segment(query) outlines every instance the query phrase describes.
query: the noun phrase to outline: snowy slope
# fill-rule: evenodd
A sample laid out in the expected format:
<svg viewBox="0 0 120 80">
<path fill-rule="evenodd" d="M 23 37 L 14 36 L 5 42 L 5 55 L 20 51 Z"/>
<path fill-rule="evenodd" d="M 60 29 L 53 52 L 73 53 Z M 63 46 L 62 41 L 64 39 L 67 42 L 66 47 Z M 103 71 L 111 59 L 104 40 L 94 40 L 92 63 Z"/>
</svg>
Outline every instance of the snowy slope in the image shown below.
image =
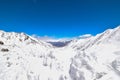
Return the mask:
<svg viewBox="0 0 120 80">
<path fill-rule="evenodd" d="M 77 38 L 72 40 L 66 45 L 59 47 L 55 46 L 49 42 L 50 43 L 44 42 L 46 41 L 36 39 L 24 33 L 7 32 L 1 31 L 0 32 L 0 80 L 120 80 L 120 27 L 118 27 L 114 29 L 109 29 L 95 36 L 86 36 Z"/>
<path fill-rule="evenodd" d="M 95 36 L 95 37 L 88 38 L 85 40 L 81 40 L 75 41 L 78 43 L 83 45 L 78 45 L 74 43 L 74 44 L 71 43 L 70 46 L 73 45 L 78 47 L 73 47 L 77 52 L 78 53 L 73 59 L 72 63 L 70 67 L 71 67 L 70 71 L 71 77 L 73 80 L 120 80 L 120 27 L 118 27 L 112 30 L 112 29 L 107 30 L 104 32 Z"/>
</svg>

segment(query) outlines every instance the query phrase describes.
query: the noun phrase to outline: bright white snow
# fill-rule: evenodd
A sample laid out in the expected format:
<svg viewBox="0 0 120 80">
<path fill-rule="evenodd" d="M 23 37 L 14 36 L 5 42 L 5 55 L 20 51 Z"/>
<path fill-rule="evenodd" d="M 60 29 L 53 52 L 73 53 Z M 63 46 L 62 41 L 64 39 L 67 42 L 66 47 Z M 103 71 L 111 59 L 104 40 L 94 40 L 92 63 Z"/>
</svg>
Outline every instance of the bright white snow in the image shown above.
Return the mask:
<svg viewBox="0 0 120 80">
<path fill-rule="evenodd" d="M 99 34 L 95 36 L 87 35 L 84 36 L 84 38 L 75 38 L 68 43 L 67 45 L 60 47 L 53 46 L 53 45 L 43 40 L 39 40 L 32 37 L 23 33 L 8 32 L 0 31 L 0 80 L 120 80 L 120 27 L 118 27 L 114 29 L 109 29 L 104 32 Z M 66 41 L 61 41 L 64 42 Z"/>
</svg>

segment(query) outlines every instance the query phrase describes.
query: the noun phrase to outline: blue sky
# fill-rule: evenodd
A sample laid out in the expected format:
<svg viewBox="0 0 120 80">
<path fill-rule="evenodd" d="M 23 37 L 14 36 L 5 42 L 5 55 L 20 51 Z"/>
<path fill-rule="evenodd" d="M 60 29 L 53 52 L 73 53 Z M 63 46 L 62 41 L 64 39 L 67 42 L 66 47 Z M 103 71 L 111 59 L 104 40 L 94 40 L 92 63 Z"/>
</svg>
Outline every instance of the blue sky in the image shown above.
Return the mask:
<svg viewBox="0 0 120 80">
<path fill-rule="evenodd" d="M 39 36 L 46 36 L 44 35 L 52 36 L 60 38 L 61 37 L 72 37 L 81 35 L 86 34 L 92 34 L 94 35 L 103 31 L 109 28 L 113 28 L 119 25 L 120 25 L 120 0 L 0 0 L 0 29 L 3 30 L 7 31 L 24 32 L 30 35 L 35 34 Z"/>
</svg>

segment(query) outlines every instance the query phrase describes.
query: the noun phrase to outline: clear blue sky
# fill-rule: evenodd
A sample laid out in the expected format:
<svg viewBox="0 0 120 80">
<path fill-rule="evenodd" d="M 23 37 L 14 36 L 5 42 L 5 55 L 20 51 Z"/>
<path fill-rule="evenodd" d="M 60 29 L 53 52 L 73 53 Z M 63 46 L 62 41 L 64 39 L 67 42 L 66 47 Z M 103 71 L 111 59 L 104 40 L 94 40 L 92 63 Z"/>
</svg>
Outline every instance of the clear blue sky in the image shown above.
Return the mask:
<svg viewBox="0 0 120 80">
<path fill-rule="evenodd" d="M 94 35 L 97 33 L 99 33 L 107 29 L 108 28 L 112 28 L 117 26 L 120 25 L 120 0 L 0 0 L 0 29 L 7 31 L 24 32 L 30 35 L 35 34 L 39 35 L 40 36 L 49 35 L 47 36 L 64 37 L 71 37 L 89 33 Z"/>
</svg>

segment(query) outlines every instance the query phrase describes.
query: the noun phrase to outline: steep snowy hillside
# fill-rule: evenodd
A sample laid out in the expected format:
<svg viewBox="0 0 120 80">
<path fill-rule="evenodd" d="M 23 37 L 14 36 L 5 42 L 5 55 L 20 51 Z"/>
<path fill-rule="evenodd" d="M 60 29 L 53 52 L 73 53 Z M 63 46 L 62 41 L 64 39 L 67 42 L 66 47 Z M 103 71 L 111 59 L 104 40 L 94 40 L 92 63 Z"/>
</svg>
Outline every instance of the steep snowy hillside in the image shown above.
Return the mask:
<svg viewBox="0 0 120 80">
<path fill-rule="evenodd" d="M 109 29 L 104 32 L 99 34 L 95 36 L 88 35 L 83 37 L 84 36 L 69 41 L 69 42 L 64 41 L 60 42 L 59 41 L 55 42 L 44 42 L 46 41 L 36 39 L 24 33 L 7 32 L 1 31 L 0 32 L 0 80 L 120 80 L 120 27 L 118 27 L 114 29 Z"/>
<path fill-rule="evenodd" d="M 70 67 L 70 74 L 72 79 L 75 80 L 120 80 L 120 27 L 116 27 L 118 28 L 112 29 L 106 30 L 106 31 L 102 33 L 95 36 L 96 37 L 91 37 L 84 40 L 78 40 L 75 42 L 70 44 L 70 47 L 72 44 L 72 46 L 78 54 L 73 58 L 72 63 Z M 79 43 L 79 45 L 75 44 L 78 43 Z"/>
</svg>

